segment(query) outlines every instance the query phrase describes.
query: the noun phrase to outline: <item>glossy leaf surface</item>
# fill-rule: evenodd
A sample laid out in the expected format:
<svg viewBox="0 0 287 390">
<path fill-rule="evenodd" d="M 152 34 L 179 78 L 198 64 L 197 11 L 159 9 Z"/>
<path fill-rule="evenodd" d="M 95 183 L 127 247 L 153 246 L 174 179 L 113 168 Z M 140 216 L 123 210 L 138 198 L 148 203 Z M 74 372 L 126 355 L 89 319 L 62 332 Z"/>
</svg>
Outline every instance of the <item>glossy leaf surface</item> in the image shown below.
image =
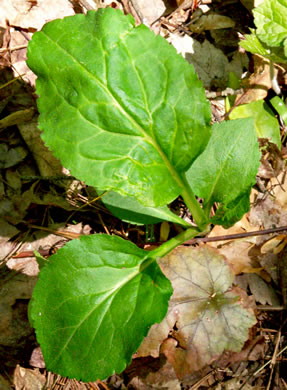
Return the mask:
<svg viewBox="0 0 287 390">
<path fill-rule="evenodd" d="M 105 205 L 115 216 L 123 221 L 139 225 L 153 224 L 158 223 L 163 221 L 167 221 L 175 223 L 182 225 L 186 227 L 190 227 L 190 224 L 175 214 L 166 206 L 159 207 L 155 208 L 143 206 L 136 199 L 128 197 L 124 197 L 117 193 L 113 192 L 107 192 L 100 198 Z"/>
<path fill-rule="evenodd" d="M 255 178 L 258 170 L 260 157 L 259 149 L 255 130 L 252 118 L 247 118 L 217 123 L 213 126 L 211 138 L 205 150 L 197 159 L 188 171 L 186 175 L 188 180 L 196 195 L 204 199 L 205 203 L 209 204 L 216 202 L 227 204 L 248 191 L 255 182 Z"/>
<path fill-rule="evenodd" d="M 179 174 L 187 170 L 196 157 L 204 150 L 210 135 L 210 106 L 205 97 L 204 89 L 193 68 L 162 37 L 157 36 L 144 25 L 136 26 L 131 15 L 126 16 L 119 10 L 108 8 L 53 21 L 45 25 L 42 31 L 35 33 L 28 49 L 28 65 L 38 76 L 37 87 L 40 124 L 44 141 L 72 174 L 92 186 L 134 197 L 148 207 L 167 205 L 181 193 L 184 185 Z"/>
<path fill-rule="evenodd" d="M 254 119 L 254 124 L 256 129 L 257 137 L 260 138 L 268 138 L 272 142 L 278 146 L 278 148 L 281 148 L 281 140 L 279 124 L 277 119 L 272 111 L 263 100 L 259 100 L 246 104 L 240 105 L 234 108 L 230 114 L 230 119 L 235 119 L 251 117 Z"/>
<path fill-rule="evenodd" d="M 83 236 L 70 242 L 49 259 L 49 263 L 41 271 L 39 280 L 34 290 L 29 310 L 30 319 L 36 329 L 37 339 L 41 346 L 47 368 L 59 374 L 87 381 L 106 378 L 116 372 L 121 372 L 130 361 L 132 356 L 153 323 L 161 321 L 167 312 L 168 302 L 172 289 L 170 284 L 156 263 L 148 265 L 143 264 L 148 253 L 129 242 L 115 236 L 95 235 L 93 236 Z"/>
</svg>

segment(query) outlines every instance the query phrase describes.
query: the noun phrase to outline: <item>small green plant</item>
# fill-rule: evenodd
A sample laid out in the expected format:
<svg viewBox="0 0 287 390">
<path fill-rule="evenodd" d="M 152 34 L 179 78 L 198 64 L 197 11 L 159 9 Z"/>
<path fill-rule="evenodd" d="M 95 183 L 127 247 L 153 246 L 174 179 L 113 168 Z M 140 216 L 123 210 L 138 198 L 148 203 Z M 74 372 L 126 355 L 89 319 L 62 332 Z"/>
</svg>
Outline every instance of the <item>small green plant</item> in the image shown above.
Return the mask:
<svg viewBox="0 0 287 390">
<path fill-rule="evenodd" d="M 246 40 L 241 42 L 240 44 L 243 48 L 252 53 L 261 55 L 270 60 L 270 74 L 274 91 L 279 95 L 281 92 L 276 77 L 274 74 L 274 67 L 273 63 L 287 63 L 287 19 L 286 15 L 287 9 L 287 0 L 263 0 L 265 1 L 253 10 L 254 22 L 257 29 L 251 29 L 251 34 L 245 36 Z"/>
<path fill-rule="evenodd" d="M 115 236 L 96 234 L 71 241 L 50 258 L 41 270 L 31 301 L 29 314 L 43 352 L 47 368 L 60 374 L 88 381 L 105 378 L 116 372 L 124 370 L 153 324 L 161 322 L 167 314 L 169 301 L 174 289 L 168 316 L 175 307 L 181 317 L 176 323 L 179 329 L 188 320 L 192 338 L 191 346 L 198 355 L 192 364 L 195 369 L 227 349 L 239 351 L 248 336 L 248 328 L 254 324 L 254 315 L 244 308 L 236 293 L 230 291 L 233 275 L 224 258 L 210 249 L 175 248 L 189 239 L 208 232 L 210 224 L 232 226 L 249 208 L 249 196 L 258 169 L 260 156 L 255 129 L 251 118 L 228 121 L 211 126 L 211 111 L 202 86 L 193 68 L 165 40 L 142 25 L 136 27 L 132 17 L 123 15 L 121 11 L 108 8 L 49 22 L 40 32 L 35 33 L 28 47 L 28 65 L 37 75 L 38 108 L 40 113 L 39 124 L 45 142 L 73 175 L 110 195 L 107 203 L 126 219 L 138 223 L 153 223 L 159 220 L 167 220 L 180 224 L 184 231 L 152 251 L 141 250 L 135 244 Z M 194 224 L 190 225 L 172 213 L 167 205 L 178 197 L 182 197 L 193 216 Z M 216 201 L 218 207 L 214 216 L 210 217 L 211 209 Z M 202 198 L 202 204 L 198 203 L 196 196 Z M 180 299 L 184 304 L 179 307 Z"/>
</svg>

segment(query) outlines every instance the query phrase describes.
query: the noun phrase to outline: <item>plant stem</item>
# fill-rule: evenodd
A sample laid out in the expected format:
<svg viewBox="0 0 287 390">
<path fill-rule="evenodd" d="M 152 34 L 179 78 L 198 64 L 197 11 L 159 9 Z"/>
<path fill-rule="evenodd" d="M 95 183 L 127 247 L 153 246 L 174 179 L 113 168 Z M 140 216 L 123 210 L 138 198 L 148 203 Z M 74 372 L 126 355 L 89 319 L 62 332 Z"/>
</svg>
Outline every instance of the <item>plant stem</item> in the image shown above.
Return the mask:
<svg viewBox="0 0 287 390">
<path fill-rule="evenodd" d="M 194 194 L 187 180 L 185 175 L 182 175 L 181 179 L 184 184 L 183 192 L 181 194 L 184 200 L 186 205 L 191 213 L 200 231 L 204 230 L 209 222 L 209 220 L 199 203 L 196 199 Z"/>
<path fill-rule="evenodd" d="M 149 255 L 149 258 L 155 259 L 159 257 L 163 257 L 164 256 L 170 252 L 179 245 L 188 240 L 198 235 L 203 234 L 196 228 L 189 228 L 175 237 L 162 244 L 161 246 L 151 251 Z"/>
</svg>

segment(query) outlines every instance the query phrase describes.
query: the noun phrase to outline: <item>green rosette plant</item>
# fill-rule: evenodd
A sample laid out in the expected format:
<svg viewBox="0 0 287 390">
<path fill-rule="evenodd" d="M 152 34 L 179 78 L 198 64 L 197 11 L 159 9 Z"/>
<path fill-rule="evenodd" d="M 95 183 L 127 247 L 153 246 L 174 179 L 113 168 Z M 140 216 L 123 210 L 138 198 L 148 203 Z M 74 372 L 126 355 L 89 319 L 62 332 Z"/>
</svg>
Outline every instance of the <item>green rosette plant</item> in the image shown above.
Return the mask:
<svg viewBox="0 0 287 390">
<path fill-rule="evenodd" d="M 40 32 L 34 34 L 28 48 L 28 66 L 37 76 L 36 90 L 38 95 L 39 123 L 43 140 L 73 175 L 110 196 L 106 198 L 107 207 L 111 207 L 126 220 L 135 223 L 154 223 L 165 219 L 181 225 L 183 232 L 151 251 L 146 251 L 119 237 L 102 234 L 81 237 L 68 243 L 49 259 L 40 272 L 30 305 L 30 319 L 35 329 L 48 369 L 63 375 L 87 381 L 106 378 L 114 373 L 123 371 L 154 323 L 160 323 L 166 315 L 173 290 L 169 275 L 159 265 L 172 250 L 190 238 L 204 234 L 212 223 L 231 226 L 249 209 L 249 195 L 258 169 L 260 156 L 253 120 L 249 118 L 230 121 L 211 126 L 211 111 L 204 89 L 193 68 L 161 37 L 156 35 L 143 25 L 136 26 L 131 15 L 124 16 L 121 11 L 109 8 L 76 15 L 47 23 Z M 233 312 L 225 307 L 241 304 L 235 297 L 223 299 L 232 279 L 226 271 L 227 279 L 221 287 L 214 283 L 209 283 L 202 298 L 213 301 L 217 310 L 224 304 L 224 313 Z M 231 334 L 227 344 L 222 344 L 221 349 L 239 349 L 248 335 L 248 327 L 255 323 L 254 315 L 247 311 L 243 321 L 240 342 L 231 342 L 237 332 Z M 194 220 L 193 226 L 174 215 L 167 206 L 178 197 L 182 197 Z M 224 258 L 217 255 L 215 264 L 226 269 Z M 219 205 L 215 216 L 209 218 L 214 201 Z M 201 280 L 194 265 L 192 282 Z M 199 290 L 195 299 L 201 299 Z M 198 308 L 193 313 L 202 314 Z"/>
</svg>

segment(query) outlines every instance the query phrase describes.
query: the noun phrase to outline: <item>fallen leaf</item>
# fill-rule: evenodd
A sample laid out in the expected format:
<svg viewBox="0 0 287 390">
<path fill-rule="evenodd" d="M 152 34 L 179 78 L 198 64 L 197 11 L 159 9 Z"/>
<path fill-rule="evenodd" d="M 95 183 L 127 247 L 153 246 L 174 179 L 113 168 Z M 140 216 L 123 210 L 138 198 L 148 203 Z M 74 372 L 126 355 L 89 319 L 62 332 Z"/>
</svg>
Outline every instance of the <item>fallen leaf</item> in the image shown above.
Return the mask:
<svg viewBox="0 0 287 390">
<path fill-rule="evenodd" d="M 246 104 L 254 101 L 263 99 L 267 96 L 268 90 L 272 88 L 270 73 L 269 61 L 258 55 L 253 55 L 254 63 L 254 69 L 253 73 L 246 78 L 243 82 L 243 86 L 247 91 L 242 95 L 238 95 L 235 104 Z M 275 68 L 274 72 L 277 74 L 277 70 Z"/>
<path fill-rule="evenodd" d="M 15 390 L 42 390 L 46 382 L 46 377 L 45 375 L 40 373 L 39 369 L 35 369 L 33 370 L 24 368 L 18 365 L 17 366 L 14 372 L 14 380 Z"/>
<path fill-rule="evenodd" d="M 256 301 L 264 305 L 268 304 L 272 306 L 278 306 L 280 303 L 278 298 L 273 288 L 268 284 L 258 275 L 253 274 L 252 274 L 245 275 L 251 292 L 253 295 Z"/>
<path fill-rule="evenodd" d="M 203 15 L 193 23 L 190 24 L 189 27 L 190 30 L 195 33 L 200 33 L 206 30 L 223 29 L 228 28 L 232 28 L 236 25 L 235 24 L 234 20 L 226 16 L 221 15 L 212 13 L 211 13 L 207 15 Z"/>
<path fill-rule="evenodd" d="M 136 11 L 144 24 L 150 25 L 153 23 L 162 16 L 166 9 L 166 7 L 164 1 L 160 0 L 153 0 L 152 5 L 151 3 L 144 0 L 132 0 L 131 2 Z"/>
<path fill-rule="evenodd" d="M 182 37 L 176 34 L 170 34 L 170 41 L 176 49 L 179 54 L 180 52 L 189 63 L 192 63 L 199 77 L 206 88 L 215 87 L 225 88 L 227 85 L 229 72 L 232 72 L 240 79 L 243 72 L 243 67 L 247 67 L 248 60 L 245 55 L 239 54 L 234 55 L 233 59 L 230 63 L 222 51 L 213 45 L 207 40 L 201 43 L 186 34 Z"/>
</svg>

